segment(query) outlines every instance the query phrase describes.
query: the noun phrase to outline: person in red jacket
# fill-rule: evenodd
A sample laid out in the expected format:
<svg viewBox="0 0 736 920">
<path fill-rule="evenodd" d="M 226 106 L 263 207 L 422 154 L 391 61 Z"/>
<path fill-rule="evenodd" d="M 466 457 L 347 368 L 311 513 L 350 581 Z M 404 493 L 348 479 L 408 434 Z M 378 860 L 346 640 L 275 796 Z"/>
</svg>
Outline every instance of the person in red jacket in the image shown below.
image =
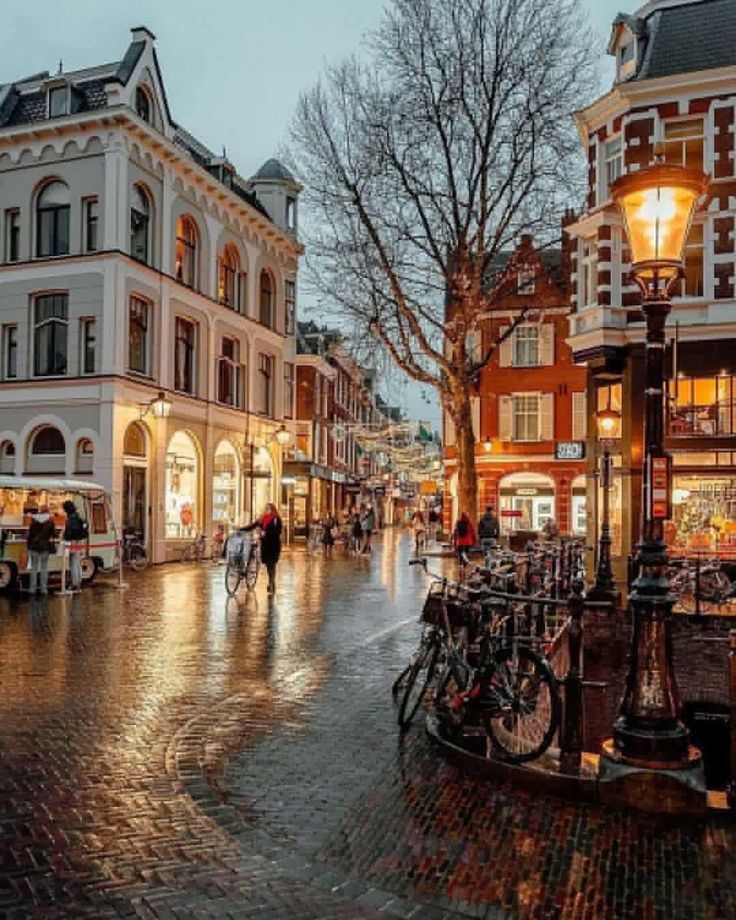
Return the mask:
<svg viewBox="0 0 736 920">
<path fill-rule="evenodd" d="M 468 564 L 468 550 L 475 545 L 477 541 L 477 537 L 475 529 L 471 520 L 466 512 L 462 512 L 456 522 L 453 532 L 453 541 L 458 557 L 459 564 L 463 567 Z"/>
</svg>

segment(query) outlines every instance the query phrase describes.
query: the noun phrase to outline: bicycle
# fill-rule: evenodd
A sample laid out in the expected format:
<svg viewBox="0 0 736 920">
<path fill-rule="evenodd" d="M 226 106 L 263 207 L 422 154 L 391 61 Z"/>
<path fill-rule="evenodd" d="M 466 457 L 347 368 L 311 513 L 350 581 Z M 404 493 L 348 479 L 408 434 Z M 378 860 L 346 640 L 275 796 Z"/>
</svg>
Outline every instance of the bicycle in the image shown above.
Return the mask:
<svg viewBox="0 0 736 920">
<path fill-rule="evenodd" d="M 712 559 L 701 564 L 693 563 L 687 559 L 671 559 L 668 568 L 670 589 L 676 597 L 675 606 L 688 615 L 695 613 L 702 607 L 710 608 L 715 607 L 718 611 L 734 598 L 734 587 L 722 568 L 720 560 Z"/>
<path fill-rule="evenodd" d="M 260 566 L 260 541 L 241 532 L 237 532 L 228 540 L 226 569 L 225 573 L 225 585 L 228 595 L 233 596 L 239 588 L 241 581 L 245 580 L 247 590 L 252 591 L 257 583 Z"/>
<path fill-rule="evenodd" d="M 206 559 L 211 559 L 211 552 L 207 556 L 207 539 L 206 534 L 200 533 L 195 539 L 185 545 L 180 552 L 180 563 L 196 561 L 200 562 Z"/>
<path fill-rule="evenodd" d="M 465 727 L 481 723 L 491 745 L 505 761 L 518 764 L 537 759 L 549 748 L 561 722 L 561 705 L 556 678 L 548 661 L 534 649 L 545 640 L 532 634 L 531 623 L 518 623 L 527 617 L 509 605 L 509 598 L 493 597 L 491 592 L 472 591 L 466 596 L 467 586 L 449 583 L 446 579 L 433 576 L 435 583 L 429 593 L 422 612 L 425 628 L 417 655 L 394 685 L 396 695 L 404 682 L 404 691 L 399 711 L 399 726 L 406 729 L 424 700 L 442 659 L 434 697 L 437 714 L 453 737 L 461 735 Z M 475 664 L 470 664 L 470 648 L 477 648 Z M 422 564 L 426 572 L 426 560 L 415 560 L 412 564 Z"/>
<path fill-rule="evenodd" d="M 121 547 L 123 564 L 127 565 L 135 570 L 139 571 L 147 567 L 149 563 L 147 549 L 136 533 L 124 533 Z"/>
</svg>

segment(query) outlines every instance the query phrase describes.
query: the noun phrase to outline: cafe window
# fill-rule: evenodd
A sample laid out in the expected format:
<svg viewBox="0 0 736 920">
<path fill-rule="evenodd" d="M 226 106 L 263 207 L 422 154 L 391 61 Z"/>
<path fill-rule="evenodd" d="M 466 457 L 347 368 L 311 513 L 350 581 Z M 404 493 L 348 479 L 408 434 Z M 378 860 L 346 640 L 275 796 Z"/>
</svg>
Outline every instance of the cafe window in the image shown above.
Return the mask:
<svg viewBox="0 0 736 920">
<path fill-rule="evenodd" d="M 702 118 L 696 118 L 665 122 L 663 145 L 665 162 L 675 164 L 702 171 L 704 167 L 704 134 Z"/>
<path fill-rule="evenodd" d="M 674 437 L 692 436 L 711 437 L 736 434 L 736 423 L 734 379 L 731 375 L 724 374 L 716 377 L 700 378 L 687 378 L 679 377 L 670 383 L 670 395 L 669 434 Z"/>
</svg>

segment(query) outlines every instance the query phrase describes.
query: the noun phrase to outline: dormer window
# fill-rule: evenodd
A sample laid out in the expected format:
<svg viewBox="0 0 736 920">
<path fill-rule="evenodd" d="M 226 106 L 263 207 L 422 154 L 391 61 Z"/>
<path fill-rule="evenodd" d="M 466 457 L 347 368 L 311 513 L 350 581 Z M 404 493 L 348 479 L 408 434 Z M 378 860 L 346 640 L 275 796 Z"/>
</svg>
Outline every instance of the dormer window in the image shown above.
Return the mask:
<svg viewBox="0 0 736 920">
<path fill-rule="evenodd" d="M 66 85 L 51 88 L 48 93 L 49 117 L 52 118 L 62 116 L 69 114 L 69 96 L 68 87 Z"/>
<path fill-rule="evenodd" d="M 136 88 L 135 99 L 135 109 L 138 116 L 145 122 L 150 123 L 151 121 L 151 103 L 148 93 L 140 86 Z"/>
<path fill-rule="evenodd" d="M 617 54 L 617 61 L 618 77 L 619 81 L 626 80 L 634 75 L 636 68 L 636 42 L 632 35 L 629 41 L 619 47 Z"/>
</svg>

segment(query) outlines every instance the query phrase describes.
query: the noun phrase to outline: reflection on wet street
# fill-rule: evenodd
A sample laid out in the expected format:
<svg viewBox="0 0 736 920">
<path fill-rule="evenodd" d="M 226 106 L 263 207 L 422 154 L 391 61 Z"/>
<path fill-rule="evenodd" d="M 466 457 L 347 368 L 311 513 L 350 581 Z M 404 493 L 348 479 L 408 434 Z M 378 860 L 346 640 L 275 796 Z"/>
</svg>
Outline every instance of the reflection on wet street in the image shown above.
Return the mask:
<svg viewBox="0 0 736 920">
<path fill-rule="evenodd" d="M 399 744 L 389 686 L 417 643 L 417 616 L 427 582 L 420 571 L 408 568 L 409 536 L 390 530 L 379 537 L 373 558 L 308 556 L 301 548 L 284 554 L 276 599 L 269 600 L 261 583 L 254 594 L 227 599 L 223 568 L 209 564 L 170 565 L 128 575 L 128 591 L 103 582 L 67 599 L 0 598 L 0 835 L 0 916 L 10 919 L 69 917 L 207 918 L 211 917 L 316 918 L 408 917 L 567 918 L 727 918 L 735 915 L 732 829 L 715 823 L 662 827 L 650 819 L 541 799 L 470 779 L 445 764 L 418 726 Z"/>
</svg>

